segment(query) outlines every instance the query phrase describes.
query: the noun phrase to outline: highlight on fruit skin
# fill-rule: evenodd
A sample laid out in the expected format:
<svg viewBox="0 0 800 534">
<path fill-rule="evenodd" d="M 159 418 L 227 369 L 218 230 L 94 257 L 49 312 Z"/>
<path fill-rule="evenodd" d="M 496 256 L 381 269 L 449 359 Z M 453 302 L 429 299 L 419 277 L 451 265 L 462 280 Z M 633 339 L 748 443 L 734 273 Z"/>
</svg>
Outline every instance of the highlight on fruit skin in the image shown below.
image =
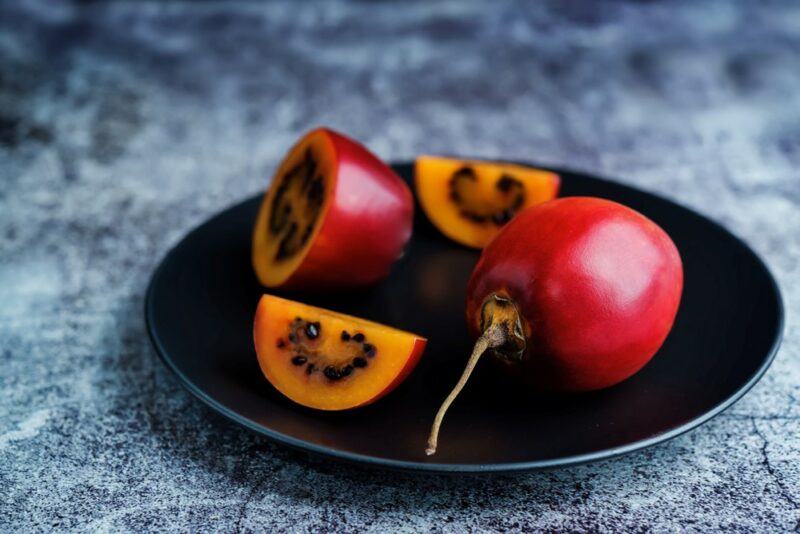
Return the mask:
<svg viewBox="0 0 800 534">
<path fill-rule="evenodd" d="M 683 269 L 679 251 L 669 235 L 656 223 L 632 209 L 610 200 L 587 197 L 566 197 L 528 209 L 503 228 L 482 253 L 468 283 L 466 309 L 467 325 L 477 341 L 463 374 L 436 414 L 425 453 L 433 454 L 437 447 L 439 430 L 447 410 L 466 383 L 481 356 L 486 353 L 516 384 L 537 390 L 570 393 L 591 391 L 616 385 L 640 371 L 663 345 L 674 323 L 682 295 Z"/>
<path fill-rule="evenodd" d="M 403 180 L 361 144 L 329 129 L 319 128 L 308 133 L 292 148 L 278 168 L 265 195 L 255 223 L 252 239 L 252 263 L 258 279 L 264 286 L 294 289 L 337 289 L 370 285 L 387 276 L 393 263 L 400 257 L 411 235 L 413 219 L 413 195 Z"/>
<path fill-rule="evenodd" d="M 525 208 L 556 198 L 560 185 L 560 177 L 552 172 L 515 164 L 420 155 L 415 162 L 415 190 L 420 203 L 429 220 L 445 235 L 458 243 L 475 248 L 482 248 L 518 213 Z"/>
<path fill-rule="evenodd" d="M 425 338 L 381 324 L 270 295 L 263 295 L 258 306 L 254 323 L 254 342 L 259 364 L 264 375 L 275 388 L 294 402 L 307 407 L 329 411 L 350 409 L 370 404 L 392 391 L 412 372 L 424 351 L 427 342 Z"/>
</svg>

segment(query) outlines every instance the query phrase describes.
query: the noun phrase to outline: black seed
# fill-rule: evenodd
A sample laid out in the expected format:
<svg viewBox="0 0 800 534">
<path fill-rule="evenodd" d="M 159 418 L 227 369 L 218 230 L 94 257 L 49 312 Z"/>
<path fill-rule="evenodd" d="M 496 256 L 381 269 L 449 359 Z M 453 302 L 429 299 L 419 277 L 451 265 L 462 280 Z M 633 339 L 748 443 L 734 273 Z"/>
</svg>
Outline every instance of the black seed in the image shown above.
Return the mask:
<svg viewBox="0 0 800 534">
<path fill-rule="evenodd" d="M 482 223 L 486 221 L 488 217 L 473 213 L 468 211 L 463 210 L 459 213 L 464 217 L 474 222 L 478 223 Z"/>
<path fill-rule="evenodd" d="M 304 164 L 308 167 L 316 167 L 317 163 L 310 149 L 307 149 L 306 153 L 305 154 L 305 159 Z"/>
<path fill-rule="evenodd" d="M 507 174 L 503 174 L 500 179 L 496 183 L 496 188 L 502 192 L 505 193 L 509 192 L 512 188 L 517 187 L 521 187 L 521 183 L 517 180 L 511 176 Z"/>
<path fill-rule="evenodd" d="M 298 229 L 298 226 L 296 222 L 292 222 L 280 241 L 279 247 L 275 257 L 276 260 L 281 260 L 295 253 L 298 247 L 297 243 L 293 243 L 295 235 Z"/>
<path fill-rule="evenodd" d="M 299 356 L 296 356 L 291 359 L 291 363 L 296 366 L 299 366 L 304 364 L 307 362 L 307 358 L 304 356 L 297 355 Z"/>
<path fill-rule="evenodd" d="M 344 341 L 349 341 L 351 337 L 349 333 L 348 332 L 343 330 L 341 333 L 341 340 Z"/>
<path fill-rule="evenodd" d="M 302 318 L 298 316 L 296 316 L 295 319 L 296 322 L 302 322 Z"/>
<path fill-rule="evenodd" d="M 474 171 L 471 167 L 466 166 L 461 168 L 452 175 L 451 182 L 452 185 L 460 179 L 466 179 L 474 181 L 478 179 Z"/>
<path fill-rule="evenodd" d="M 367 360 L 361 357 L 355 357 L 352 361 L 352 365 L 357 368 L 362 368 L 367 366 L 368 364 Z"/>
<path fill-rule="evenodd" d="M 309 375 L 313 373 L 316 369 L 316 367 L 313 363 L 309 363 L 306 368 L 306 374 Z"/>
<path fill-rule="evenodd" d="M 288 214 L 286 210 L 287 205 L 283 205 L 281 209 L 279 202 L 272 202 L 272 210 L 270 214 L 269 227 L 272 234 L 277 235 L 283 230 L 288 222 L 287 218 Z"/>
<path fill-rule="evenodd" d="M 312 223 L 307 226 L 302 235 L 301 240 L 301 244 L 305 244 L 309 238 L 312 232 L 314 227 L 313 223 Z"/>
<path fill-rule="evenodd" d="M 303 178 L 302 189 L 304 191 L 306 191 L 308 187 L 311 180 L 316 172 L 317 165 L 309 149 L 305 155 L 305 159 L 303 163 L 303 169 L 305 174 Z"/>
<path fill-rule="evenodd" d="M 376 352 L 376 350 L 374 346 L 370 344 L 364 344 L 363 347 L 364 353 L 370 358 L 375 356 Z"/>
<path fill-rule="evenodd" d="M 280 186 L 285 189 L 288 188 L 288 184 L 296 178 L 300 176 L 304 169 L 304 164 L 301 162 L 296 165 L 289 170 L 284 176 L 283 181 Z"/>
<path fill-rule="evenodd" d="M 312 323 L 307 323 L 305 327 L 305 332 L 307 337 L 312 340 L 317 338 L 320 334 L 321 326 L 319 322 Z"/>
<path fill-rule="evenodd" d="M 309 199 L 316 202 L 321 201 L 324 195 L 324 188 L 321 177 L 317 177 L 311 184 L 308 194 Z"/>
<path fill-rule="evenodd" d="M 270 229 L 273 234 L 278 234 L 283 228 L 287 222 L 285 217 L 286 213 L 286 204 L 283 204 L 285 194 L 289 187 L 290 182 L 294 179 L 296 173 L 300 172 L 300 166 L 298 165 L 289 171 L 282 179 L 271 202 L 271 209 L 269 225 Z"/>
<path fill-rule="evenodd" d="M 288 338 L 291 343 L 296 343 L 297 341 L 297 337 L 294 332 L 293 332 L 288 335 Z"/>
<path fill-rule="evenodd" d="M 476 181 L 477 177 L 473 169 L 469 167 L 463 167 L 455 172 L 452 176 L 449 182 L 450 190 L 449 195 L 450 199 L 457 203 L 461 203 L 462 198 L 458 188 L 459 181 L 463 179 L 472 181 Z"/>
<path fill-rule="evenodd" d="M 365 336 L 361 333 L 356 333 L 356 334 L 352 336 L 352 339 L 357 342 L 363 342 L 365 338 Z"/>
<path fill-rule="evenodd" d="M 515 213 L 511 210 L 504 210 L 504 211 L 497 213 L 492 216 L 492 221 L 497 225 L 503 225 L 509 222 L 513 217 Z"/>
<path fill-rule="evenodd" d="M 278 339 L 276 343 L 277 348 L 284 348 L 286 344 L 284 340 L 282 339 Z"/>
<path fill-rule="evenodd" d="M 332 366 L 327 366 L 323 371 L 324 374 L 328 379 L 333 380 L 337 380 L 341 378 L 340 372 Z"/>
<path fill-rule="evenodd" d="M 349 376 L 353 371 L 353 366 L 348 364 L 348 365 L 344 366 L 339 372 L 341 377 Z"/>
</svg>

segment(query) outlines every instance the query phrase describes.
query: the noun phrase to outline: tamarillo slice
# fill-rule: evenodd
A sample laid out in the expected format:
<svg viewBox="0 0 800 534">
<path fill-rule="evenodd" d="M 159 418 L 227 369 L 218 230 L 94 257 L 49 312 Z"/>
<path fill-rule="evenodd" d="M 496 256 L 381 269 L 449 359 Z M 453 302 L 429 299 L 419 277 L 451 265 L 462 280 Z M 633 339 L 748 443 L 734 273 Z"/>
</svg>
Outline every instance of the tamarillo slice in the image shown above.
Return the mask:
<svg viewBox="0 0 800 534">
<path fill-rule="evenodd" d="M 414 334 L 366 320 L 270 295 L 263 295 L 259 303 L 254 322 L 254 343 L 260 367 L 266 378 L 277 390 L 296 403 L 321 410 L 343 410 L 366 405 L 376 401 L 394 389 L 410 374 L 424 351 L 427 340 Z"/>
<path fill-rule="evenodd" d="M 433 421 L 426 454 L 435 454 L 444 416 L 466 384 L 482 357 L 496 364 L 517 387 L 531 391 L 559 393 L 582 393 L 614 386 L 634 375 L 650 361 L 665 341 L 676 319 L 683 291 L 684 275 L 680 251 L 665 230 L 641 213 L 614 201 L 591 197 L 565 197 L 525 210 L 504 227 L 483 251 L 466 287 L 466 323 L 476 341 L 460 379 L 442 404 Z"/>
<path fill-rule="evenodd" d="M 445 235 L 458 243 L 475 248 L 482 248 L 518 213 L 525 208 L 556 198 L 560 185 L 560 177 L 552 172 L 520 165 L 430 156 L 419 156 L 415 163 L 415 186 L 418 199 L 429 220 Z"/>
</svg>

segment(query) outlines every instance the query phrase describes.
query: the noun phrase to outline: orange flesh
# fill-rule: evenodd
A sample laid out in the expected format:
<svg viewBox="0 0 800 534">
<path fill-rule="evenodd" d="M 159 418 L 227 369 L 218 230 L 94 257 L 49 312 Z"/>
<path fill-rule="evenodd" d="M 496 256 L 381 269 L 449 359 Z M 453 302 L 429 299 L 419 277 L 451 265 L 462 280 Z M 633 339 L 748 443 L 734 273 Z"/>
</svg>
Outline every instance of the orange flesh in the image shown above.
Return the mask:
<svg viewBox="0 0 800 534">
<path fill-rule="evenodd" d="M 464 245 L 482 249 L 514 215 L 525 208 L 556 198 L 561 180 L 556 173 L 518 165 L 427 156 L 420 156 L 415 163 L 415 185 L 419 201 L 428 218 L 443 234 Z"/>
<path fill-rule="evenodd" d="M 426 340 L 416 335 L 369 321 L 269 295 L 265 295 L 261 298 L 255 318 L 254 337 L 258 360 L 263 373 L 272 385 L 287 397 L 301 405 L 322 410 L 345 410 L 373 402 L 391 390 L 410 372 L 424 349 Z M 347 333 L 348 340 L 343 339 L 343 332 Z"/>
<path fill-rule="evenodd" d="M 328 138 L 321 131 L 312 131 L 293 147 L 276 172 L 259 210 L 252 239 L 252 259 L 255 272 L 263 286 L 274 287 L 282 285 L 299 266 L 308 252 L 318 232 L 329 205 L 335 179 L 333 171 L 335 164 L 334 150 Z"/>
</svg>

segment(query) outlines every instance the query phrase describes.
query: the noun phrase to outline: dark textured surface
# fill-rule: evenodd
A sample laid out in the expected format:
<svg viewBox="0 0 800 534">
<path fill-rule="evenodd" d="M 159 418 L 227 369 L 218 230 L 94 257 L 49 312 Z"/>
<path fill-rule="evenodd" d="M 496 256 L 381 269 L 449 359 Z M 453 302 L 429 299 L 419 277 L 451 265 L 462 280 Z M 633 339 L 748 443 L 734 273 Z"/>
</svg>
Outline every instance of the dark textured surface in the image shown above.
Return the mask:
<svg viewBox="0 0 800 534">
<path fill-rule="evenodd" d="M 800 336 L 798 332 L 800 253 L 800 6 L 795 2 L 684 2 L 676 3 L 563 3 L 514 5 L 502 2 L 223 5 L 215 3 L 3 3 L 0 7 L 0 490 L 0 530 L 320 530 L 475 530 L 556 529 L 617 531 L 622 529 L 783 531 L 797 529 L 800 518 Z M 327 124 L 358 137 L 386 159 L 407 159 L 420 152 L 449 152 L 527 159 L 609 175 L 678 200 L 727 225 L 766 258 L 781 284 L 787 308 L 786 340 L 770 372 L 739 404 L 707 425 L 667 444 L 614 461 L 520 477 L 464 479 L 412 477 L 358 470 L 298 456 L 218 420 L 182 390 L 151 354 L 142 323 L 142 296 L 152 267 L 187 230 L 219 209 L 263 188 L 279 156 L 297 135 L 316 124 Z"/>
</svg>

